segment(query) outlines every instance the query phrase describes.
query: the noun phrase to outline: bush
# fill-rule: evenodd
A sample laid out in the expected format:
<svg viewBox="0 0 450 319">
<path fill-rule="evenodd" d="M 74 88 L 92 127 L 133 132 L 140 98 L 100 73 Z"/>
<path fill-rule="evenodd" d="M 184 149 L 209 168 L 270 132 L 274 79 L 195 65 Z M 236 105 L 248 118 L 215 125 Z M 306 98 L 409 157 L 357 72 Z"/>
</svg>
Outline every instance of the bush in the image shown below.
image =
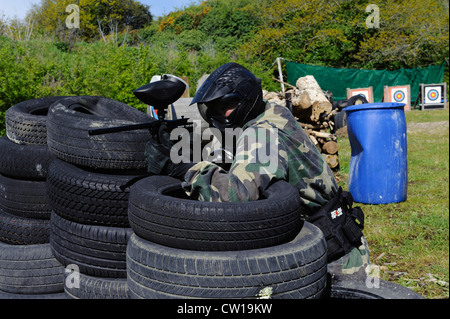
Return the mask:
<svg viewBox="0 0 450 319">
<path fill-rule="evenodd" d="M 37 75 L 35 74 L 36 64 L 35 58 L 27 54 L 26 50 L 21 43 L 14 42 L 5 37 L 0 36 L 0 112 L 4 112 L 11 106 L 20 101 L 33 98 L 36 94 L 36 90 L 35 79 Z"/>
<path fill-rule="evenodd" d="M 46 96 L 73 95 L 96 95 L 111 98 L 130 105 L 146 112 L 146 106 L 135 97 L 132 91 L 150 81 L 152 76 L 166 73 L 189 77 L 191 95 L 195 94 L 197 81 L 202 75 L 211 71 L 230 60 L 228 53 L 218 52 L 215 48 L 215 44 L 206 45 L 197 40 L 196 35 L 202 35 L 200 30 L 187 31 L 181 38 L 176 38 L 167 33 L 158 35 L 158 41 L 154 41 L 150 45 L 142 44 L 135 46 L 122 45 L 118 47 L 111 43 L 98 42 L 94 43 L 77 42 L 70 51 L 66 51 L 60 44 L 47 41 L 41 41 L 17 42 L 4 37 L 0 37 L 0 102 L 0 131 L 4 131 L 4 114 L 9 107 L 22 101 Z"/>
<path fill-rule="evenodd" d="M 100 95 L 121 101 L 145 111 L 146 106 L 133 95 L 132 90 L 149 82 L 152 76 L 167 73 L 189 77 L 191 95 L 195 94 L 198 79 L 226 62 L 235 61 L 245 66 L 262 79 L 263 88 L 267 90 L 279 90 L 280 85 L 271 78 L 279 75 L 274 60 L 279 56 L 297 62 L 338 67 L 394 69 L 401 67 L 408 68 L 442 63 L 448 56 L 448 13 L 442 14 L 442 2 L 420 0 L 396 5 L 385 0 L 380 0 L 379 6 L 383 13 L 382 29 L 367 29 L 364 23 L 368 13 L 365 13 L 366 2 L 324 2 L 320 0 L 266 0 L 257 2 L 249 0 L 209 0 L 174 12 L 140 29 L 131 29 L 125 33 L 116 33 L 117 37 L 107 43 L 101 42 L 76 42 L 77 36 L 54 43 L 52 39 L 59 39 L 56 33 L 45 37 L 42 28 L 37 29 L 39 40 L 15 41 L 0 35 L 0 131 L 4 131 L 3 116 L 7 108 L 23 100 L 52 95 Z M 443 80 L 448 82 L 448 67 Z M 421 6 L 433 19 L 423 14 Z M 0 30 L 6 24 L 0 24 Z"/>
</svg>

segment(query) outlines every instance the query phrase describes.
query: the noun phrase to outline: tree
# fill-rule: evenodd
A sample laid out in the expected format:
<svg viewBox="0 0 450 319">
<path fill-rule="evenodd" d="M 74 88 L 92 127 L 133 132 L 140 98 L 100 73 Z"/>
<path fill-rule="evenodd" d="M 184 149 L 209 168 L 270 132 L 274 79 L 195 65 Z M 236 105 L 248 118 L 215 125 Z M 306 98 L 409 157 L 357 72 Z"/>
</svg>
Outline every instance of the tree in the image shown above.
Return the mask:
<svg viewBox="0 0 450 319">
<path fill-rule="evenodd" d="M 422 0 L 401 1 L 385 0 L 380 3 L 380 28 L 374 32 L 370 33 L 361 41 L 359 50 L 354 56 L 355 60 L 367 68 L 394 68 L 427 66 L 431 64 L 441 64 L 448 56 L 449 22 L 448 1 L 430 0 L 426 1 Z"/>
<path fill-rule="evenodd" d="M 266 0 L 259 11 L 261 26 L 250 39 L 240 46 L 239 55 L 244 59 L 269 65 L 279 56 L 298 62 L 336 67 L 346 67 L 392 69 L 403 67 L 416 67 L 442 63 L 448 56 L 449 20 L 448 1 L 436 0 L 378 0 L 377 4 L 380 10 L 380 28 L 370 28 L 366 27 L 366 20 L 370 13 L 366 13 L 367 1 L 357 0 L 338 0 L 334 1 L 312 0 L 307 1 L 297 0 Z"/>
<path fill-rule="evenodd" d="M 260 3 L 250 0 L 211 0 L 202 2 L 200 5 L 193 6 L 170 13 L 160 21 L 158 32 L 172 32 L 185 39 L 185 33 L 195 31 L 199 35 L 203 34 L 207 37 L 208 41 L 214 41 L 220 50 L 227 50 L 234 47 L 238 42 L 243 41 L 246 37 L 251 36 L 253 31 L 257 29 L 259 23 L 256 13 Z M 200 47 L 205 41 L 196 44 Z M 200 39 L 204 38 L 200 36 Z"/>
<path fill-rule="evenodd" d="M 79 7 L 80 26 L 80 30 L 75 30 L 81 38 L 89 40 L 98 38 L 100 35 L 99 28 L 106 34 L 113 32 L 120 32 L 127 28 L 134 29 L 139 29 L 151 23 L 152 16 L 149 10 L 149 6 L 142 4 L 134 0 L 77 0 L 76 3 Z M 41 3 L 33 7 L 27 15 L 36 21 L 38 27 L 42 28 L 46 32 L 52 34 L 56 34 L 59 39 L 64 39 L 74 32 L 74 29 L 69 30 L 66 25 L 66 19 L 69 14 L 66 9 L 69 4 L 74 4 L 75 0 L 41 0 Z"/>
</svg>

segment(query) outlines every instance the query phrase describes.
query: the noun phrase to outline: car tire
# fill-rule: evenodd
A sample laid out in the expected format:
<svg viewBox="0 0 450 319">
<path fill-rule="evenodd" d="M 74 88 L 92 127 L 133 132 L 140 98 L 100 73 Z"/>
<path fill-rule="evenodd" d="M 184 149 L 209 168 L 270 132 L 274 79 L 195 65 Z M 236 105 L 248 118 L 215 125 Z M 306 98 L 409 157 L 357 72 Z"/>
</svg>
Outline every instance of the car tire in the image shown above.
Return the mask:
<svg viewBox="0 0 450 319">
<path fill-rule="evenodd" d="M 298 234 L 303 224 L 300 213 L 300 197 L 297 189 L 284 181 L 277 182 L 267 189 L 265 194 L 267 198 L 256 201 L 233 203 L 218 203 L 197 201 L 187 197 L 182 189 L 180 180 L 167 176 L 150 176 L 139 181 L 131 187 L 129 199 L 129 221 L 132 229 L 140 237 L 166 246 L 183 249 L 220 251 L 229 250 L 243 250 L 267 247 L 282 244 L 291 240 Z"/>
<path fill-rule="evenodd" d="M 17 144 L 30 145 L 43 145 L 47 144 L 47 137 L 46 118 L 50 105 L 65 97 L 58 97 L 46 97 L 24 101 L 10 107 L 5 114 L 5 119 L 6 133 L 9 139 Z"/>
<path fill-rule="evenodd" d="M 71 272 L 66 272 L 64 290 L 68 299 L 128 299 L 127 290 L 127 282 L 126 278 L 110 278 L 94 277 L 79 273 L 73 278 L 77 280 L 76 286 L 69 276 Z M 66 284 L 70 281 L 70 285 Z"/>
<path fill-rule="evenodd" d="M 121 126 L 151 121 L 153 120 L 150 116 L 126 104 L 108 98 L 88 96 L 78 96 L 59 100 L 51 106 L 47 118 L 47 142 L 51 152 L 60 159 L 73 164 L 87 167 L 111 170 L 146 170 L 146 165 L 144 153 L 145 145 L 149 138 L 149 131 L 145 129 L 90 136 L 88 132 L 92 129 Z"/>
<path fill-rule="evenodd" d="M 54 293 L 50 294 L 21 294 L 23 293 L 18 294 L 14 293 L 14 294 L 1 291 L 0 292 L 0 300 L 6 299 L 23 300 L 30 300 L 28 299 L 35 300 L 62 300 L 67 299 L 66 294 L 65 292 Z"/>
<path fill-rule="evenodd" d="M 47 145 L 20 145 L 10 141 L 6 135 L 0 138 L 0 174 L 10 177 L 15 178 L 31 180 L 45 180 L 48 171 L 48 167 L 53 158 L 50 153 Z"/>
<path fill-rule="evenodd" d="M 127 275 L 128 295 L 131 299 L 178 298 L 289 298 L 301 299 L 305 298 L 320 298 L 325 290 L 327 268 L 325 239 L 320 229 L 306 221 L 304 226 L 297 236 L 290 242 L 280 245 L 258 249 L 235 251 L 195 251 L 172 248 L 151 242 L 141 238 L 135 234 L 131 236 L 127 248 Z"/>
<path fill-rule="evenodd" d="M 6 294 L 34 295 L 35 296 L 46 294 L 51 294 L 52 298 L 57 293 L 63 292 L 64 268 L 54 257 L 49 244 L 33 245 L 11 245 L 0 242 L 0 290 Z M 29 296 L 25 299 L 31 299 L 33 296 Z M 2 293 L 0 293 L 0 298 L 2 297 Z"/>
<path fill-rule="evenodd" d="M 139 175 L 127 175 L 98 173 L 92 170 L 83 169 L 69 163 L 56 159 L 50 165 L 46 183 L 48 199 L 51 207 L 57 214 L 68 220 L 79 223 L 84 224 L 119 227 L 130 227 L 128 219 L 128 205 L 129 189 L 128 184 L 132 183 L 134 179 L 139 178 Z"/>
<path fill-rule="evenodd" d="M 12 245 L 24 245 L 45 244 L 50 242 L 50 220 L 44 219 L 36 219 L 21 217 L 9 214 L 5 212 L 0 208 L 0 241 Z"/>
<path fill-rule="evenodd" d="M 46 181 L 41 181 L 25 180 L 6 177 L 7 176 L 0 175 L 0 208 L 5 212 L 19 217 L 41 219 L 50 219 L 51 208 L 48 202 L 46 187 Z"/>
<path fill-rule="evenodd" d="M 337 113 L 334 117 L 335 130 L 337 130 L 346 126 L 347 124 L 347 115 L 345 109 L 345 107 L 355 105 L 364 104 L 368 103 L 367 99 L 362 95 L 356 95 L 345 101 L 341 101 L 342 109 L 342 110 Z"/>
<path fill-rule="evenodd" d="M 327 298 L 334 299 L 424 299 L 426 298 L 412 290 L 400 285 L 377 278 L 368 277 L 365 281 L 356 279 L 348 275 L 344 275 L 340 276 L 334 276 L 329 279 L 328 291 L 326 293 Z"/>
<path fill-rule="evenodd" d="M 345 110 L 341 110 L 343 111 L 339 111 L 334 117 L 335 130 L 337 130 L 346 126 L 347 124 L 347 116 Z"/>
<path fill-rule="evenodd" d="M 112 278 L 122 278 L 126 277 L 126 248 L 128 240 L 133 231 L 129 228 L 109 227 L 105 226 L 87 225 L 73 222 L 65 219 L 52 211 L 51 220 L 51 231 L 50 242 L 52 250 L 57 260 L 65 266 L 72 264 L 78 265 L 81 273 L 95 277 Z"/>
</svg>

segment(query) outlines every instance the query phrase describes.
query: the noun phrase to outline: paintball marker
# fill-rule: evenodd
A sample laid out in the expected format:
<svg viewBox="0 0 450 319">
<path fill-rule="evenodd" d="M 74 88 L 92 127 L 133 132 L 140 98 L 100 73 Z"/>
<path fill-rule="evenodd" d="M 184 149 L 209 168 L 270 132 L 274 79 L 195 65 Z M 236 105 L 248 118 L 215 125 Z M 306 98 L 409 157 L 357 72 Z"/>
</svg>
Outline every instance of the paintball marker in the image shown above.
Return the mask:
<svg viewBox="0 0 450 319">
<path fill-rule="evenodd" d="M 173 75 L 163 75 L 159 81 L 149 83 L 133 91 L 136 97 L 141 101 L 149 105 L 153 106 L 156 111 L 157 117 L 154 121 L 116 127 L 93 129 L 88 131 L 88 135 L 96 135 L 127 131 L 142 129 L 149 129 L 151 134 L 154 135 L 158 134 L 159 129 L 161 125 L 165 125 L 169 131 L 178 127 L 183 127 L 192 132 L 193 124 L 188 122 L 189 119 L 182 117 L 181 119 L 173 120 L 166 120 L 165 117 L 167 108 L 173 103 L 181 97 L 188 86 L 185 81 Z"/>
</svg>

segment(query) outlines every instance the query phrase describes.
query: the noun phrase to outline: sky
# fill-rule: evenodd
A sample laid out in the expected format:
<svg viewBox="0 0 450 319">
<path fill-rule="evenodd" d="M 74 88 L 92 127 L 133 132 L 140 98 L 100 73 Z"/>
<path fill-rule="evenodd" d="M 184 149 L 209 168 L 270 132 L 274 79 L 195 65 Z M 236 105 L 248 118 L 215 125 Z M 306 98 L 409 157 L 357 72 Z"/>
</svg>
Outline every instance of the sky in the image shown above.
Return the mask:
<svg viewBox="0 0 450 319">
<path fill-rule="evenodd" d="M 37 4 L 40 3 L 40 0 L 0 0 L 0 18 L 4 14 L 6 18 L 12 18 L 16 17 L 20 19 L 25 18 L 27 11 L 31 8 L 33 4 Z M 150 6 L 150 11 L 153 16 L 156 17 L 165 15 L 176 9 L 182 8 L 191 4 L 200 2 L 197 0 L 162 0 L 164 1 L 156 0 L 140 0 L 139 2 Z M 73 1 L 76 3 L 76 0 Z"/>
</svg>

